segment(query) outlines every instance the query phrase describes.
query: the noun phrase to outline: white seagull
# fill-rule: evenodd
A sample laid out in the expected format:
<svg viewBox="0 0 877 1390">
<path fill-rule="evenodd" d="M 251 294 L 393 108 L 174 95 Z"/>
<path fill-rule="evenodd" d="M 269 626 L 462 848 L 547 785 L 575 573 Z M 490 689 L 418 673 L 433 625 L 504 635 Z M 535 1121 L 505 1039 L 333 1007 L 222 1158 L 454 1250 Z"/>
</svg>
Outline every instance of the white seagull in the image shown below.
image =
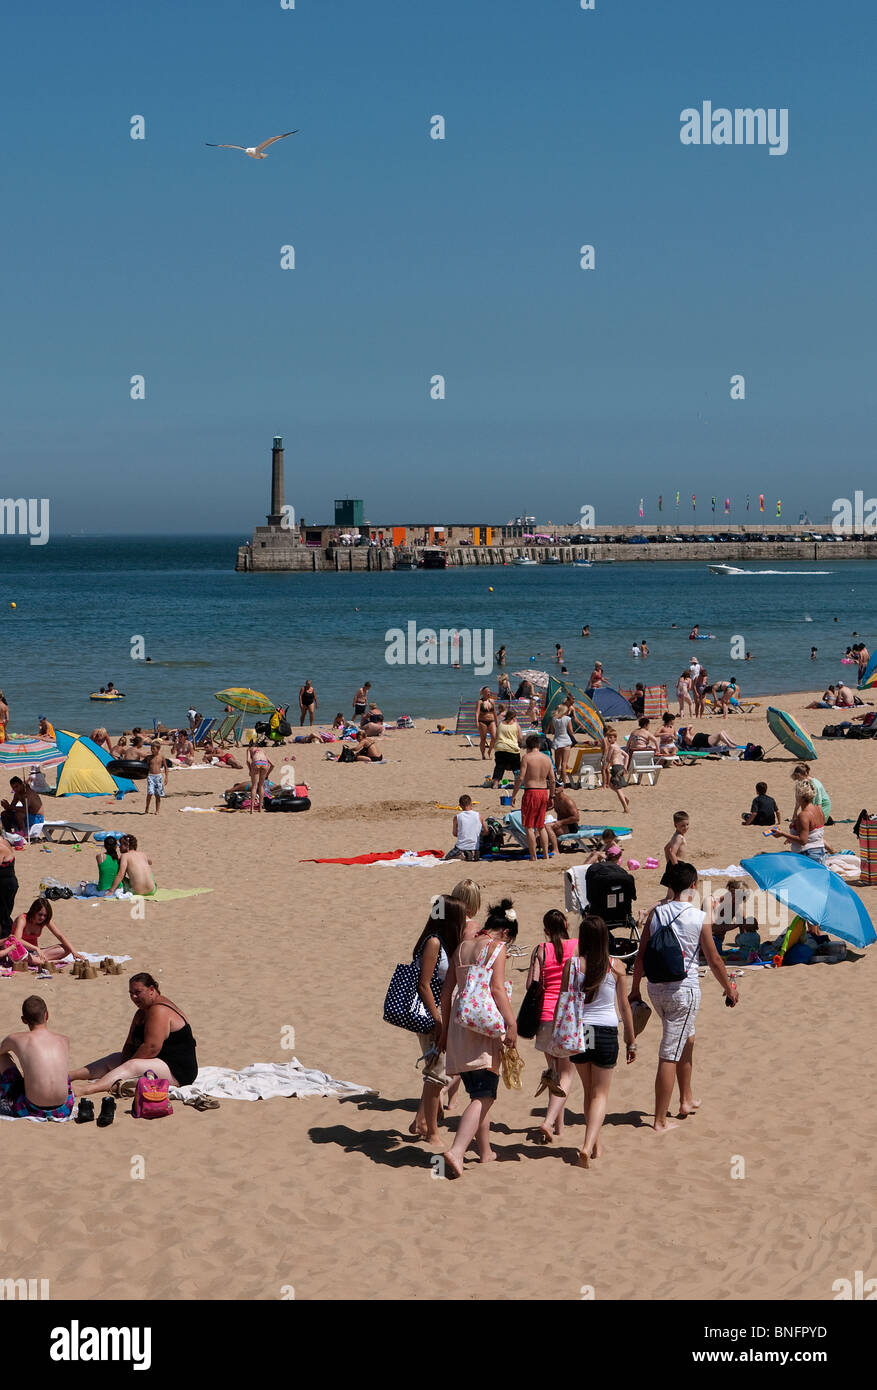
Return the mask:
<svg viewBox="0 0 877 1390">
<path fill-rule="evenodd" d="M 264 152 L 268 146 L 280 140 L 300 132 L 296 130 L 270 138 L 256 147 L 244 147 L 232 144 L 214 144 L 210 142 L 204 142 L 208 147 L 217 148 L 227 148 L 240 150 L 252 158 L 261 160 L 269 157 Z"/>
</svg>

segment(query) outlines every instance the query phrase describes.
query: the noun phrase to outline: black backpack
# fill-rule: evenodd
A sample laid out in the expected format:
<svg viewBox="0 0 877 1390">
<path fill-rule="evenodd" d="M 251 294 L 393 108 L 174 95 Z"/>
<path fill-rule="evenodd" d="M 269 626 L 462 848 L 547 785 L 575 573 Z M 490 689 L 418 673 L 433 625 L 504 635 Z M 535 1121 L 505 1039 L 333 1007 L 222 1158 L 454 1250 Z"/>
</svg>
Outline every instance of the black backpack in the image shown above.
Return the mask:
<svg viewBox="0 0 877 1390">
<path fill-rule="evenodd" d="M 649 939 L 643 954 L 643 969 L 648 981 L 652 983 L 679 982 L 685 979 L 686 971 L 682 947 L 674 930 L 672 922 L 654 924 L 654 909 L 650 923 Z M 673 922 L 682 914 L 678 911 Z"/>
<path fill-rule="evenodd" d="M 822 738 L 832 738 L 845 736 L 846 730 L 837 724 L 831 724 L 823 727 L 822 734 Z"/>
<path fill-rule="evenodd" d="M 764 750 L 762 746 L 748 741 L 743 752 L 742 759 L 746 761 L 761 761 L 764 757 Z"/>
</svg>

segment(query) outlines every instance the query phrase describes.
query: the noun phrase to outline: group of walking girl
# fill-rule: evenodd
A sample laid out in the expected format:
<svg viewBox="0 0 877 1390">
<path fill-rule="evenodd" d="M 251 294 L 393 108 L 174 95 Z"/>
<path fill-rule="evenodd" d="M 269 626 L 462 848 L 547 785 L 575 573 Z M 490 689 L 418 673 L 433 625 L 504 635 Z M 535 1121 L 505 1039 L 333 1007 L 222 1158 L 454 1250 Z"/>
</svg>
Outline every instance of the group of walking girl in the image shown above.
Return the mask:
<svg viewBox="0 0 877 1390">
<path fill-rule="evenodd" d="M 425 1067 L 422 1096 L 410 1133 L 434 1146 L 441 1142 L 440 1123 L 462 1083 L 468 1099 L 451 1146 L 443 1153 L 446 1177 L 460 1177 L 465 1155 L 473 1139 L 481 1163 L 497 1158 L 490 1142 L 489 1114 L 497 1095 L 503 1050 L 517 1047 L 518 1027 L 510 1002 L 511 987 L 505 979 L 508 953 L 517 939 L 518 923 L 511 898 L 489 907 L 483 926 L 479 926 L 480 892 L 470 879 L 434 901 L 430 917 L 414 946 L 413 959 L 419 963 L 418 994 L 433 1023 L 431 1031 L 416 1035 Z M 586 1130 L 577 1161 L 583 1168 L 600 1155 L 599 1135 L 605 1117 L 612 1074 L 619 1055 L 618 1024 L 623 1023 L 627 1062 L 635 1060 L 637 1049 L 633 1021 L 624 983 L 624 966 L 610 957 L 608 929 L 600 917 L 583 916 L 577 939 L 571 937 L 564 913 L 552 909 L 543 917 L 544 941 L 532 953 L 526 986 L 541 985 L 541 1009 L 535 1044 L 547 1060 L 537 1093 L 550 1092 L 544 1121 L 527 1132 L 529 1140 L 545 1146 L 564 1133 L 565 1110 L 573 1077 L 577 1072 L 583 1089 Z M 470 995 L 467 986 L 473 969 L 501 1019 L 504 1033 L 486 1034 L 464 1025 L 459 1004 Z M 585 1051 L 563 1054 L 553 1041 L 557 1011 L 570 992 L 580 992 L 579 1011 L 585 1026 Z"/>
</svg>

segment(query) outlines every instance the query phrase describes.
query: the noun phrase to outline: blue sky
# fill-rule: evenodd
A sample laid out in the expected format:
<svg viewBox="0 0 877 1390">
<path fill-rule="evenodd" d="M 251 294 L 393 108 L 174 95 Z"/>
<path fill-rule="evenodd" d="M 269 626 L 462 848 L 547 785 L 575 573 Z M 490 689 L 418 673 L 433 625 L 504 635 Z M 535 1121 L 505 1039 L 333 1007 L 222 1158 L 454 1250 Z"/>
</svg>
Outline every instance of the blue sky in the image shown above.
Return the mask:
<svg viewBox="0 0 877 1390">
<path fill-rule="evenodd" d="M 14 8 L 0 61 L 6 117 L 1 441 L 5 494 L 50 496 L 55 531 L 246 532 L 267 513 L 271 436 L 286 442 L 287 498 L 307 520 L 331 519 L 334 496 L 363 496 L 371 520 L 507 519 L 519 510 L 570 521 L 590 502 L 603 522 L 657 517 L 657 496 L 698 495 L 698 519 L 706 519 L 710 496 L 731 496 L 739 518 L 746 492 L 782 498 L 784 520 L 806 509 L 815 520 L 873 477 L 875 141 L 873 111 L 874 6 L 862 3 L 597 3 L 592 13 L 570 0 L 299 0 L 289 12 L 277 0 L 157 1 L 139 8 L 84 1 L 75 7 Z M 708 99 L 715 105 L 789 108 L 789 153 L 772 158 L 765 147 L 683 147 L 680 111 Z M 298 126 L 261 164 L 203 141 L 249 144 Z M 445 141 L 429 139 L 429 118 L 439 112 L 448 122 Z M 746 401 L 730 401 L 730 376 L 745 375 Z M 146 375 L 146 400 L 128 398 L 132 374 Z M 596 270 L 579 269 L 581 244 L 596 246 Z M 446 376 L 446 400 L 429 399 L 432 374 Z M 128 138 L 132 115 L 146 117 L 146 140 Z M 280 270 L 282 245 L 295 245 L 296 270 Z"/>
</svg>

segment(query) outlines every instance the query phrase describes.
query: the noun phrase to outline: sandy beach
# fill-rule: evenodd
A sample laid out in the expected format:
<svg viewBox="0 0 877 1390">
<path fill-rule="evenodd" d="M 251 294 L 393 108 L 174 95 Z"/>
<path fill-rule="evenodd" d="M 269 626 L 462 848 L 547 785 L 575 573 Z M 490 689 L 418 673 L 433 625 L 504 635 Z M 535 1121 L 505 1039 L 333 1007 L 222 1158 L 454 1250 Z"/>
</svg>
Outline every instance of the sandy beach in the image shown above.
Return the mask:
<svg viewBox="0 0 877 1390">
<path fill-rule="evenodd" d="M 135 1125 L 121 1101 L 114 1126 L 3 1124 L 7 1170 L 28 1175 L 41 1200 L 18 1203 L 11 1188 L 5 1221 L 6 1276 L 49 1278 L 53 1299 L 278 1299 L 290 1285 L 297 1299 L 579 1298 L 831 1299 L 833 1281 L 873 1267 L 874 1199 L 866 1176 L 877 1139 L 867 1056 L 875 973 L 875 951 L 844 965 L 746 973 L 739 982 L 741 1007 L 727 1011 L 713 976 L 704 979 L 694 1073 L 702 1110 L 664 1137 L 649 1129 L 659 1029 L 654 1019 L 641 1037 L 638 1061 L 614 1073 L 601 1160 L 585 1173 L 569 1162 L 583 1133 L 580 1089 L 574 1083 L 565 1141 L 542 1150 L 527 1141 L 542 1056 L 523 1040 L 524 1092 L 501 1091 L 491 1118 L 500 1162 L 482 1168 L 471 1158 L 459 1183 L 434 1180 L 429 1151 L 406 1136 L 420 1094 L 412 1039 L 381 1021 L 383 996 L 395 963 L 406 958 L 429 913 L 429 899 L 472 871 L 486 903 L 512 896 L 527 951 L 541 939 L 541 915 L 563 904 L 562 870 L 579 859 L 422 868 L 319 865 L 302 860 L 389 850 L 450 848 L 452 811 L 437 809 L 468 790 L 485 814 L 499 814 L 499 794 L 481 786 L 488 764 L 459 737 L 439 737 L 421 722 L 384 740 L 384 766 L 326 762 L 324 745 L 288 745 L 273 758 L 295 753 L 297 780 L 310 783 L 313 809 L 302 815 L 193 814 L 181 807 L 214 808 L 239 773 L 174 770 L 160 816 L 144 817 L 142 792 L 119 801 L 73 797 L 46 803 L 46 815 L 137 833 L 163 887 L 213 889 L 194 899 L 146 904 L 144 920 L 132 920 L 130 902 L 59 902 L 56 917 L 79 950 L 132 955 L 124 976 L 75 981 L 67 971 L 39 984 L 21 973 L 0 981 L 0 1025 L 15 1029 L 23 997 L 34 991 L 48 999 L 51 1026 L 71 1037 L 74 1065 L 121 1046 L 131 1017 L 126 974 L 148 969 L 193 1023 L 200 1064 L 240 1068 L 257 1061 L 289 1061 L 283 1030 L 293 1026 L 299 1061 L 379 1091 L 378 1099 L 229 1102 L 205 1114 L 177 1104 L 172 1121 Z M 690 812 L 689 857 L 699 870 L 725 867 L 767 847 L 759 828 L 739 825 L 761 779 L 787 819 L 793 810 L 792 757 L 776 747 L 764 763 L 712 762 L 664 770 L 656 786 L 632 788 L 627 819 L 610 791 L 576 792 L 584 821 L 631 824 L 624 857 L 660 856 L 677 808 Z M 852 823 L 871 796 L 873 743 L 824 741 L 815 770 L 833 799 L 831 845 L 856 851 Z M 28 848 L 16 856 L 19 911 L 29 904 L 44 873 L 71 882 L 95 877 L 93 848 Z M 762 708 L 725 722 L 738 741 L 771 744 Z M 779 700 L 815 736 L 839 715 L 805 708 L 812 693 Z M 638 907 L 658 901 L 660 870 L 638 870 Z M 521 1002 L 527 958 L 511 961 L 515 1010 Z M 861 894 L 873 916 L 877 890 L 865 886 Z M 145 1179 L 131 1177 L 137 1155 L 145 1159 Z"/>
</svg>

